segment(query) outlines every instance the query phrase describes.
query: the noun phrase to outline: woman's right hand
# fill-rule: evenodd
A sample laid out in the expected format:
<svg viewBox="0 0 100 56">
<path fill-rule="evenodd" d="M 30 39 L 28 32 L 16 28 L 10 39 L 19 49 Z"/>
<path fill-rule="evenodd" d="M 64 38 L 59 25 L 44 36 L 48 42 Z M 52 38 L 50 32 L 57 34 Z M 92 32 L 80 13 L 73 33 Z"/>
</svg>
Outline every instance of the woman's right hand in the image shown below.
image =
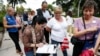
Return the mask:
<svg viewBox="0 0 100 56">
<path fill-rule="evenodd" d="M 21 27 L 21 25 L 14 25 L 15 28 L 17 28 Z"/>
<path fill-rule="evenodd" d="M 36 45 L 38 46 L 36 47 L 41 47 L 45 44 L 42 43 L 40 43 Z"/>
</svg>

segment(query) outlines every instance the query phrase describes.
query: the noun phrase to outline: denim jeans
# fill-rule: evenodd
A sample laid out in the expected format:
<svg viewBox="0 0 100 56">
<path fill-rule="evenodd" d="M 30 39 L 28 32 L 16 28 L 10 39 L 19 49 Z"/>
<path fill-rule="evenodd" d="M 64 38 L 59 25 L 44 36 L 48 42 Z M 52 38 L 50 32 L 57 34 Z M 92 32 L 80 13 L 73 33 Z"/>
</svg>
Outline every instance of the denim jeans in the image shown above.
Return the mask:
<svg viewBox="0 0 100 56">
<path fill-rule="evenodd" d="M 26 56 L 34 56 L 34 55 L 33 51 L 28 51 L 30 52 L 25 52 Z M 42 54 L 36 54 L 36 56 L 42 56 Z"/>
<path fill-rule="evenodd" d="M 54 40 L 51 39 L 51 43 L 53 44 L 57 44 L 55 45 L 59 46 L 57 45 L 62 43 L 63 42 L 58 42 Z M 67 53 L 67 51 L 65 50 L 63 51 L 61 52 L 63 52 L 63 56 L 68 56 Z M 53 56 L 57 56 L 57 54 L 53 54 Z"/>
</svg>

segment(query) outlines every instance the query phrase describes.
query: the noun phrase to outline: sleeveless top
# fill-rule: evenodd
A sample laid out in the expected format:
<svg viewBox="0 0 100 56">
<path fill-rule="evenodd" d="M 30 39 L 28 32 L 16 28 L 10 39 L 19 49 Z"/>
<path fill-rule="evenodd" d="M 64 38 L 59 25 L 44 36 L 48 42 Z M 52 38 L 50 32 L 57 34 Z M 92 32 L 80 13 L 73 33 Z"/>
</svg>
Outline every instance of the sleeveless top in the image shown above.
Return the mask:
<svg viewBox="0 0 100 56">
<path fill-rule="evenodd" d="M 16 25 L 16 21 L 14 17 L 14 16 L 7 15 L 5 16 L 7 21 L 7 25 Z M 12 28 L 7 28 L 7 31 L 10 32 L 17 32 L 18 30 L 18 29 L 14 27 Z"/>
</svg>

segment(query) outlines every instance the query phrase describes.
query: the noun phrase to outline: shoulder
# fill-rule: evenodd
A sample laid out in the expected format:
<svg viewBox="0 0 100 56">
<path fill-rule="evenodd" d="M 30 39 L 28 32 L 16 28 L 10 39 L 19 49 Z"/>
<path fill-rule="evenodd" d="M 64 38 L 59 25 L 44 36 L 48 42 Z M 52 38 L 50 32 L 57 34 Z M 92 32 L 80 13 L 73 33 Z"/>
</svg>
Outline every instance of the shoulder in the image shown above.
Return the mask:
<svg viewBox="0 0 100 56">
<path fill-rule="evenodd" d="M 100 18 L 98 17 L 94 17 L 95 22 L 94 20 L 94 22 L 100 23 Z"/>
<path fill-rule="evenodd" d="M 61 15 L 62 19 L 66 20 L 66 17 L 62 16 Z"/>
<path fill-rule="evenodd" d="M 55 17 L 53 17 L 47 22 L 54 22 L 55 21 Z"/>
<path fill-rule="evenodd" d="M 35 10 L 37 11 L 41 11 L 40 7 L 39 9 Z"/>
<path fill-rule="evenodd" d="M 82 21 L 82 17 L 78 17 L 80 18 L 74 18 L 74 22 L 78 22 Z"/>
<path fill-rule="evenodd" d="M 94 17 L 95 20 L 100 20 L 100 18 L 98 17 Z"/>
</svg>

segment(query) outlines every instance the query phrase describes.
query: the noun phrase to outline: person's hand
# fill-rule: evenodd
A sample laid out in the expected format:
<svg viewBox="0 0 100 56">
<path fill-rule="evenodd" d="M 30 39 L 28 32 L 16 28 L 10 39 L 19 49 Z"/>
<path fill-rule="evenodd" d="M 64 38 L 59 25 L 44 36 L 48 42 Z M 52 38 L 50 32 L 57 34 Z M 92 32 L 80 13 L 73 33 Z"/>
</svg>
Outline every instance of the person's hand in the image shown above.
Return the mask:
<svg viewBox="0 0 100 56">
<path fill-rule="evenodd" d="M 47 19 L 50 20 L 50 18 Z"/>
<path fill-rule="evenodd" d="M 21 25 L 13 25 L 17 28 L 21 27 Z"/>
<path fill-rule="evenodd" d="M 94 27 L 91 27 L 87 29 L 86 28 L 87 32 L 92 32 L 97 31 L 98 27 L 96 26 L 92 26 Z"/>
<path fill-rule="evenodd" d="M 42 43 L 40 43 L 36 45 L 38 46 L 36 47 L 41 47 L 45 44 Z"/>
<path fill-rule="evenodd" d="M 96 50 L 93 48 L 88 49 L 92 51 L 93 51 L 94 55 L 95 56 L 96 54 Z"/>
</svg>

